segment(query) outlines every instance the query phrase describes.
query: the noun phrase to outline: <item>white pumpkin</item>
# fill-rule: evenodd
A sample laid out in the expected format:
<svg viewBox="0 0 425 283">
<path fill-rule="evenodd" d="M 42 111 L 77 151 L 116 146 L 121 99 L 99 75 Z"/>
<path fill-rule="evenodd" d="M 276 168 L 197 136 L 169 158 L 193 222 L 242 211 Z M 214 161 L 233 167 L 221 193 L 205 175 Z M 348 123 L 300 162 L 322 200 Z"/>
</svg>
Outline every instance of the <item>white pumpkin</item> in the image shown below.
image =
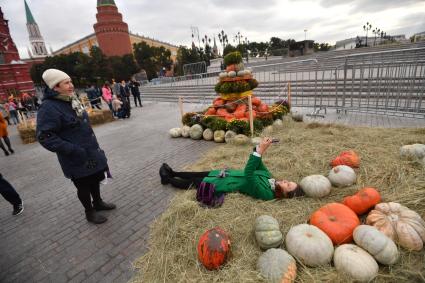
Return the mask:
<svg viewBox="0 0 425 283">
<path fill-rule="evenodd" d="M 281 119 L 277 119 L 273 122 L 273 126 L 277 128 L 279 128 L 283 127 L 283 121 Z"/>
<path fill-rule="evenodd" d="M 300 185 L 303 190 L 307 196 L 314 198 L 320 198 L 328 195 L 331 191 L 331 183 L 328 178 L 322 175 L 311 175 L 306 177 L 305 177 L 301 180 Z"/>
<path fill-rule="evenodd" d="M 414 144 L 410 145 L 405 145 L 400 148 L 400 153 L 401 157 L 408 159 L 413 159 L 413 160 L 417 159 L 421 159 L 425 157 L 425 144 Z"/>
<path fill-rule="evenodd" d="M 344 165 L 338 165 L 330 170 L 328 178 L 332 184 L 333 185 L 337 187 L 345 187 L 350 186 L 355 183 L 357 178 L 356 174 L 352 168 L 348 166 Z"/>
<path fill-rule="evenodd" d="M 304 263 L 305 265 L 313 267 L 325 265 L 331 262 L 333 256 L 334 250 L 333 244 L 329 237 L 321 230 L 315 226 L 307 224 L 300 224 L 291 228 L 287 234 L 285 240 L 285 244 L 287 249 L 290 254 Z"/>
<path fill-rule="evenodd" d="M 246 68 L 248 69 L 245 69 L 246 74 L 248 75 L 252 75 L 252 70 L 250 68 Z"/>
<path fill-rule="evenodd" d="M 226 72 L 222 72 L 219 74 L 219 78 L 224 79 L 222 78 L 227 78 L 228 77 L 228 73 Z"/>
<path fill-rule="evenodd" d="M 335 249 L 334 257 L 333 259 L 336 270 L 340 273 L 345 274 L 349 276 L 355 280 L 362 282 L 369 282 L 377 276 L 379 267 L 376 261 L 371 255 L 361 248 L 355 245 L 351 244 L 343 244 Z"/>
<path fill-rule="evenodd" d="M 229 73 L 228 71 L 228 76 L 231 78 L 236 77 L 236 72 L 234 71 L 230 71 Z"/>
<path fill-rule="evenodd" d="M 241 70 L 237 72 L 237 76 L 242 77 L 246 75 L 246 71 L 245 70 Z"/>
<path fill-rule="evenodd" d="M 396 245 L 391 239 L 381 232 L 374 227 L 369 225 L 358 225 L 353 232 L 353 237 L 356 244 L 368 252 L 380 263 L 388 265 L 394 264 L 397 260 L 399 256 L 398 250 Z"/>
<path fill-rule="evenodd" d="M 294 112 L 295 113 L 291 113 L 292 119 L 297 122 L 303 122 L 303 115 L 302 113 Z"/>
<path fill-rule="evenodd" d="M 262 276 L 266 278 L 268 282 L 275 283 L 287 283 L 295 281 L 297 271 L 295 259 L 289 254 L 285 250 L 272 248 L 269 249 L 260 256 L 257 262 L 257 269 Z"/>
<path fill-rule="evenodd" d="M 230 141 L 237 135 L 234 131 L 228 130 L 225 134 L 224 139 L 226 143 L 232 142 Z"/>
<path fill-rule="evenodd" d="M 277 220 L 271 216 L 267 215 L 260 215 L 255 221 L 255 237 L 259 246 L 263 249 L 276 248 L 280 246 L 283 240 L 283 237 L 279 227 L 279 224 Z"/>
<path fill-rule="evenodd" d="M 176 138 L 181 136 L 182 132 L 181 128 L 173 128 L 169 130 L 169 133 L 171 137 Z"/>
<path fill-rule="evenodd" d="M 195 140 L 198 140 L 202 138 L 203 134 L 203 129 L 201 125 L 197 124 L 194 124 L 190 129 L 189 133 L 191 138 Z"/>
<path fill-rule="evenodd" d="M 186 125 L 184 125 L 181 129 L 181 133 L 182 137 L 185 137 L 186 138 L 190 136 L 190 127 Z"/>
<path fill-rule="evenodd" d="M 244 145 L 249 143 L 250 141 L 250 139 L 246 136 L 242 134 L 239 134 L 237 135 L 233 138 L 231 142 L 234 144 L 239 145 Z"/>
<path fill-rule="evenodd" d="M 204 140 L 210 141 L 213 140 L 214 136 L 214 134 L 212 130 L 208 128 L 203 131 L 203 135 L 202 135 Z"/>
<path fill-rule="evenodd" d="M 223 143 L 224 141 L 225 132 L 222 130 L 218 130 L 214 132 L 214 141 L 218 143 Z"/>
</svg>

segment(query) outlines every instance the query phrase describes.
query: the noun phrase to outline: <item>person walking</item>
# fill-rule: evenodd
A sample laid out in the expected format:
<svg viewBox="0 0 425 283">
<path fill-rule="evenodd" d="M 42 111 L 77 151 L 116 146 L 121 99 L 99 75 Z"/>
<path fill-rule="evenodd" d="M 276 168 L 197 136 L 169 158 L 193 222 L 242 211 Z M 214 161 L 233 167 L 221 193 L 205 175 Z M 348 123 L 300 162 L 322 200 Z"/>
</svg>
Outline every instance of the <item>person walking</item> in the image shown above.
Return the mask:
<svg viewBox="0 0 425 283">
<path fill-rule="evenodd" d="M 143 106 L 141 102 L 140 93 L 139 86 L 140 88 L 140 83 L 133 79 L 130 84 L 129 86 L 134 99 L 135 107 L 137 107 L 137 100 L 139 103 L 140 107 L 144 107 Z"/>
<path fill-rule="evenodd" d="M 0 147 L 3 151 L 6 156 L 7 156 L 11 153 L 12 155 L 14 152 L 14 151 L 11 146 L 10 140 L 8 136 L 7 126 L 8 126 L 6 121 L 3 117 L 1 111 L 0 114 Z M 1 139 L 3 139 L 9 151 L 8 152 L 3 144 Z"/>
<path fill-rule="evenodd" d="M 13 210 L 12 215 L 16 216 L 22 213 L 24 210 L 23 202 L 20 196 L 16 191 L 12 185 L 5 179 L 4 178 L 0 172 L 0 193 L 8 202 L 12 204 L 13 208 Z"/>
<path fill-rule="evenodd" d="M 112 82 L 111 86 L 112 92 L 113 94 L 119 96 L 120 94 L 120 84 L 116 82 L 114 78 L 112 78 Z"/>
<path fill-rule="evenodd" d="M 129 107 L 131 108 L 130 99 L 130 89 L 126 83 L 125 80 L 122 80 L 120 86 L 120 95 L 123 101 L 126 100 L 126 103 L 127 101 Z"/>
<path fill-rule="evenodd" d="M 75 94 L 73 85 L 71 79 L 65 72 L 55 69 L 48 69 L 43 73 L 42 78 L 48 87 L 44 93 L 43 102 L 38 111 L 36 135 L 37 139 L 42 146 L 48 150 L 56 153 L 63 172 L 66 178 L 71 179 L 77 189 L 77 194 L 80 201 L 85 209 L 86 219 L 90 222 L 97 224 L 107 221 L 107 218 L 97 212 L 97 211 L 116 209 L 115 205 L 111 203 L 107 203 L 102 200 L 100 193 L 100 183 L 105 177 L 108 167 L 106 155 L 99 145 L 95 135 L 90 125 L 88 114 L 80 101 Z"/>
<path fill-rule="evenodd" d="M 5 105 L 1 104 L 0 105 L 0 112 L 3 116 L 3 117 L 7 122 L 8 125 L 11 125 L 9 117 L 9 113 L 6 109 Z"/>
<path fill-rule="evenodd" d="M 102 88 L 102 97 L 103 99 L 107 104 L 111 112 L 113 112 L 112 105 L 112 91 L 109 85 L 109 82 L 105 82 L 104 86 Z"/>
</svg>

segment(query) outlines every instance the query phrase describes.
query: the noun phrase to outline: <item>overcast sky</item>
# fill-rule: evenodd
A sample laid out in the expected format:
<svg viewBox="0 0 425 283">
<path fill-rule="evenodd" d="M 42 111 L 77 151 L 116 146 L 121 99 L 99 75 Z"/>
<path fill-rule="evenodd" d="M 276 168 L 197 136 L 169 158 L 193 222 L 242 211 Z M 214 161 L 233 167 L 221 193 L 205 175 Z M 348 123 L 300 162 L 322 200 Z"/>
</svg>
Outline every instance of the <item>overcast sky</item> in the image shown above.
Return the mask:
<svg viewBox="0 0 425 283">
<path fill-rule="evenodd" d="M 406 34 L 407 38 L 415 33 L 425 31 L 425 0 L 230 0 L 114 0 L 131 32 L 168 42 L 177 45 L 191 45 L 191 26 L 196 26 L 201 36 L 207 35 L 211 38 L 223 29 L 227 33 L 230 41 L 238 31 L 250 41 L 267 41 L 273 36 L 303 40 L 305 36 L 304 30 L 307 29 L 307 39 L 334 44 L 336 41 L 365 34 L 362 27 L 367 21 L 389 34 Z M 94 32 L 93 25 L 96 21 L 96 0 L 26 0 L 45 40 L 48 49 L 56 50 L 68 44 Z M 19 49 L 22 58 L 28 58 L 27 48 L 29 45 L 24 4 L 24 0 L 0 0 L 0 5 L 9 24 L 12 36 Z"/>
</svg>

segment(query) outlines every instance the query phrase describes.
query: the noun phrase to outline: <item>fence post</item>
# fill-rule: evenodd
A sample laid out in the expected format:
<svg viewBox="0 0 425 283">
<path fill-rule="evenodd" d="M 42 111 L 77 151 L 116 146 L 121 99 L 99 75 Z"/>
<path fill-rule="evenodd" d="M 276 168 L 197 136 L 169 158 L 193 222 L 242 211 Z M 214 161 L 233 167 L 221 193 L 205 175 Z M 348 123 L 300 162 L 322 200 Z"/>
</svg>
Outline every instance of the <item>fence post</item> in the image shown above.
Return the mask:
<svg viewBox="0 0 425 283">
<path fill-rule="evenodd" d="M 291 84 L 289 80 L 288 85 L 288 102 L 290 108 L 291 106 Z"/>
<path fill-rule="evenodd" d="M 254 131 L 253 118 L 252 100 L 252 96 L 250 95 L 249 94 L 248 99 L 249 113 L 250 127 L 251 137 L 255 136 L 254 135 Z"/>
<path fill-rule="evenodd" d="M 183 122 L 182 119 L 184 114 L 183 107 L 183 97 L 181 96 L 179 96 L 178 100 L 180 113 L 181 115 L 181 119 L 180 119 L 183 126 Z"/>
</svg>

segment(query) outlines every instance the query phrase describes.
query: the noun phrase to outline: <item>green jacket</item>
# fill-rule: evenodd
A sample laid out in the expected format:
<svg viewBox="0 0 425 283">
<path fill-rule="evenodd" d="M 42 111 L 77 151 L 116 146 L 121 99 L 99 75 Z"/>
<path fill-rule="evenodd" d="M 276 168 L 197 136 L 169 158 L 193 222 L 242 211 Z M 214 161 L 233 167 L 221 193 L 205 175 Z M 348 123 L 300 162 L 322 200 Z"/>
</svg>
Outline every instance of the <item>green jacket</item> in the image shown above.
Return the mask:
<svg viewBox="0 0 425 283">
<path fill-rule="evenodd" d="M 226 177 L 223 178 L 217 177 L 220 173 L 221 170 L 216 170 L 210 171 L 208 176 L 203 179 L 204 182 L 215 184 L 217 193 L 224 192 L 222 193 L 237 192 L 249 195 L 254 198 L 265 200 L 271 200 L 275 198 L 274 193 L 268 180 L 273 177 L 263 163 L 261 158 L 251 154 L 244 170 L 230 170 L 226 171 Z"/>
</svg>

